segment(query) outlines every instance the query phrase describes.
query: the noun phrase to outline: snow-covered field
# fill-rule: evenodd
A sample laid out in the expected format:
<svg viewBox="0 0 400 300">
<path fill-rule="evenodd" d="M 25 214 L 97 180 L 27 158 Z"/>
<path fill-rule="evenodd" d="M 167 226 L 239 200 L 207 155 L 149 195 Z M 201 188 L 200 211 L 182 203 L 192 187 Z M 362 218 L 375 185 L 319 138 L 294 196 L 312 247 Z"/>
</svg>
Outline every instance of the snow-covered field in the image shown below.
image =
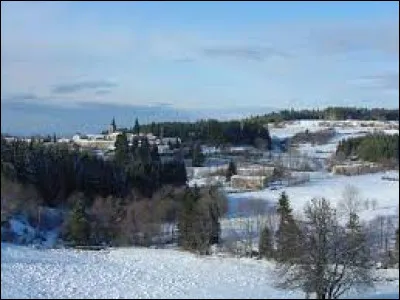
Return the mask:
<svg viewBox="0 0 400 300">
<path fill-rule="evenodd" d="M 335 127 L 335 130 L 340 134 L 351 134 L 359 132 L 372 132 L 376 130 L 381 130 L 388 134 L 392 134 L 399 133 L 398 129 L 389 128 L 388 124 L 385 125 L 384 123 L 376 121 L 370 121 L 366 122 L 360 121 L 343 121 L 309 120 L 298 120 L 290 123 L 281 128 L 277 128 L 269 124 L 269 130 L 271 135 L 281 138 L 291 137 L 300 132 L 304 132 L 305 130 L 309 130 L 309 132 L 314 132 L 329 128 L 330 127 Z M 361 123 L 374 125 L 376 126 L 361 126 Z M 398 126 L 398 122 L 390 122 L 391 126 L 396 125 Z"/>
<path fill-rule="evenodd" d="M 386 174 L 382 172 L 378 173 L 354 176 L 334 175 L 322 172 L 313 172 L 311 178 L 310 182 L 298 186 L 286 187 L 276 190 L 265 189 L 260 191 L 228 194 L 228 198 L 231 203 L 238 199 L 256 198 L 263 199 L 272 203 L 276 203 L 282 191 L 285 191 L 289 197 L 291 204 L 295 213 L 302 213 L 305 204 L 315 197 L 318 198 L 324 197 L 329 200 L 335 205 L 342 199 L 342 193 L 347 185 L 353 186 L 358 190 L 360 199 L 363 201 L 367 199 L 372 202 L 376 200 L 377 204 L 374 210 L 371 204 L 368 209 L 364 209 L 364 207 L 360 207 L 360 217 L 365 220 L 369 220 L 379 215 L 388 215 L 397 213 L 399 204 L 399 181 L 394 181 L 382 180 L 382 176 Z"/>
<path fill-rule="evenodd" d="M 85 251 L 61 249 L 49 250 L 40 250 L 29 247 L 1 244 L 1 298 L 191 298 L 305 298 L 301 291 L 291 291 L 279 290 L 273 287 L 274 277 L 272 262 L 214 256 L 202 257 L 176 250 L 167 249 L 121 248 L 108 251 Z M 392 299 L 398 299 L 398 270 L 381 270 L 381 276 L 384 280 L 377 283 L 375 290 L 369 290 L 358 296 L 380 298 L 381 294 Z"/>
</svg>

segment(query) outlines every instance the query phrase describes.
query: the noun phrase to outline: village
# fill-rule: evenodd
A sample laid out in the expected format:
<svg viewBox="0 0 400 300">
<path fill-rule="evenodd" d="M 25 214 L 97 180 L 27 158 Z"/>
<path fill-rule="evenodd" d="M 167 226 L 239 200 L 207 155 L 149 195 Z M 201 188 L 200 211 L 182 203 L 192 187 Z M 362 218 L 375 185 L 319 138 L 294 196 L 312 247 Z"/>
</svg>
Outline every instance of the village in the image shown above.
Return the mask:
<svg viewBox="0 0 400 300">
<path fill-rule="evenodd" d="M 339 141 L 352 137 L 361 136 L 375 132 L 383 132 L 388 135 L 398 133 L 399 125 L 397 121 L 371 121 L 349 120 L 338 121 L 316 120 L 299 120 L 268 124 L 272 138 L 272 150 L 268 151 L 248 145 L 242 145 L 238 146 L 201 144 L 202 166 L 193 166 L 193 159 L 190 155 L 190 145 L 181 142 L 181 138 L 177 136 L 157 136 L 152 133 L 125 133 L 130 147 L 135 139 L 139 139 L 139 147 L 141 139 L 147 139 L 149 145 L 157 147 L 161 161 L 166 162 L 178 159 L 184 159 L 189 186 L 206 186 L 217 185 L 229 193 L 236 193 L 266 189 L 275 190 L 287 187 L 306 184 L 314 174 L 321 173 L 352 176 L 384 171 L 388 169 L 380 164 L 358 160 L 356 156 L 346 160 L 339 160 L 334 155 Z M 44 139 L 38 140 L 45 144 L 60 143 L 66 144 L 69 148 L 90 153 L 105 160 L 113 159 L 117 137 L 122 132 L 118 130 L 114 118 L 107 130 L 101 134 L 74 134 L 72 138 Z M 234 165 L 233 173 L 227 176 L 227 172 L 230 164 Z M 398 176 L 382 176 L 387 180 L 398 180 Z M 10 141 L 15 137 L 5 137 Z M 26 139 L 27 143 L 31 141 L 30 137 Z"/>
</svg>

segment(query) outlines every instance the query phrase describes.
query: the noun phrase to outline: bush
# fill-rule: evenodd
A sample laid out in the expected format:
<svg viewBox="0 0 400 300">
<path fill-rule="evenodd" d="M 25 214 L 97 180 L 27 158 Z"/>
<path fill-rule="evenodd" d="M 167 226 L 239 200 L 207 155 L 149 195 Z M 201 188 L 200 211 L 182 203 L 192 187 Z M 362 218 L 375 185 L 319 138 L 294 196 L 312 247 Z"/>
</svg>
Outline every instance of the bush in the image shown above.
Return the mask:
<svg viewBox="0 0 400 300">
<path fill-rule="evenodd" d="M 43 201 L 36 189 L 31 185 L 24 185 L 17 182 L 11 181 L 1 174 L 1 221 L 7 220 L 11 215 L 18 214 L 22 214 L 26 216 L 31 223 L 36 223 L 38 214 L 38 208 L 43 202 Z"/>
</svg>

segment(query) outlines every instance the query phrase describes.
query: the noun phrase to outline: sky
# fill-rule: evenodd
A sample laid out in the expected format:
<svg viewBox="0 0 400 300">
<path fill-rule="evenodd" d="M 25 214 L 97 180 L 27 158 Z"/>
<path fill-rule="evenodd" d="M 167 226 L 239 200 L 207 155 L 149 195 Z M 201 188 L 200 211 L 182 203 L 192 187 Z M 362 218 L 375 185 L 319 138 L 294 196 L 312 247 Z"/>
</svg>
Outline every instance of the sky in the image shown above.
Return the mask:
<svg viewBox="0 0 400 300">
<path fill-rule="evenodd" d="M 329 106 L 353 106 L 398 108 L 399 88 L 399 1 L 293 2 L 116 2 L 21 2 L 1 1 L 1 84 L 2 132 L 75 131 L 83 127 L 92 130 L 106 126 L 114 115 L 121 125 L 132 126 L 136 116 L 142 117 L 143 122 L 161 119 L 190 119 L 206 116 L 230 117 L 242 114 L 264 113 L 275 109 L 296 108 L 323 108 Z"/>
</svg>

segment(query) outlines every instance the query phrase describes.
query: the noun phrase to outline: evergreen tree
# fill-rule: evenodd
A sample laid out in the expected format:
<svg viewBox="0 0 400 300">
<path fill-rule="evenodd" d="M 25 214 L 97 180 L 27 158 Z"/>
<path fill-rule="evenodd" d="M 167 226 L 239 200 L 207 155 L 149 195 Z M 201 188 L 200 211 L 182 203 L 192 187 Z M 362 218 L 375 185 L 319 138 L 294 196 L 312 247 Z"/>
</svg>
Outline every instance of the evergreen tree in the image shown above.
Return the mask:
<svg viewBox="0 0 400 300">
<path fill-rule="evenodd" d="M 366 241 L 366 237 L 360 222 L 358 215 L 355 213 L 351 213 L 346 227 L 347 229 L 346 233 L 347 245 L 347 255 L 352 256 L 352 251 L 356 251 L 358 256 L 358 261 L 363 260 L 363 264 L 367 264 L 370 258 L 369 253 L 369 248 Z"/>
<path fill-rule="evenodd" d="M 160 157 L 158 150 L 158 147 L 156 145 L 152 145 L 154 146 L 150 147 L 150 153 L 152 162 L 158 164 L 161 162 Z"/>
<path fill-rule="evenodd" d="M 140 131 L 140 127 L 139 122 L 137 117 L 135 120 L 134 131 L 134 133 L 137 135 L 139 135 Z"/>
<path fill-rule="evenodd" d="M 279 199 L 277 212 L 278 212 L 280 219 L 279 227 L 276 234 L 277 240 L 277 259 L 280 261 L 288 261 L 297 257 L 301 254 L 301 232 L 296 223 L 292 215 L 292 210 L 290 207 L 289 199 L 285 192 L 282 193 Z"/>
<path fill-rule="evenodd" d="M 192 148 L 192 152 L 193 166 L 196 167 L 201 167 L 203 164 L 205 159 L 204 155 L 201 150 L 201 147 L 199 143 L 196 143 L 194 147 Z"/>
<path fill-rule="evenodd" d="M 259 254 L 260 258 L 272 258 L 274 249 L 273 250 L 272 238 L 270 230 L 268 226 L 264 226 L 264 227 L 261 232 L 259 242 Z"/>
<path fill-rule="evenodd" d="M 184 194 L 178 218 L 178 227 L 179 231 L 178 244 L 185 249 L 198 251 L 201 254 L 209 254 L 210 245 L 219 241 L 219 230 L 218 211 L 212 206 L 215 206 L 215 201 L 213 201 L 208 191 L 202 190 L 196 186 L 193 188 L 187 188 Z"/>
<path fill-rule="evenodd" d="M 267 148 L 270 152 L 272 149 L 272 140 L 269 130 L 268 125 L 266 125 L 265 132 L 265 136 L 267 143 Z"/>
<path fill-rule="evenodd" d="M 125 164 L 128 160 L 129 156 L 128 154 L 129 150 L 129 145 L 127 139 L 126 133 L 124 131 L 123 133 L 118 135 L 116 139 L 115 146 L 115 160 L 117 164 L 121 166 Z"/>
<path fill-rule="evenodd" d="M 67 222 L 66 231 L 66 236 L 67 240 L 71 241 L 76 245 L 86 245 L 90 244 L 90 226 L 83 202 L 84 201 L 77 201 L 74 206 L 72 210 L 71 214 Z"/>
<path fill-rule="evenodd" d="M 237 169 L 235 163 L 231 160 L 229 163 L 228 168 L 226 174 L 226 181 L 230 181 L 232 176 L 237 174 Z"/>
</svg>

